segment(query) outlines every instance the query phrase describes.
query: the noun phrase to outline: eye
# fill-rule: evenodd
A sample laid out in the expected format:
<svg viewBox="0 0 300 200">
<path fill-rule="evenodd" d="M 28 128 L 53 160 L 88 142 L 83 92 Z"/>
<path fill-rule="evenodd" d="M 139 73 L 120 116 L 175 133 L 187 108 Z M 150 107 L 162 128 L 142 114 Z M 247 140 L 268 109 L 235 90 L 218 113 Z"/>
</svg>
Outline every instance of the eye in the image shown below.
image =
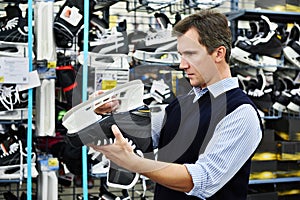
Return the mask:
<svg viewBox="0 0 300 200">
<path fill-rule="evenodd" d="M 183 57 L 188 58 L 194 55 L 196 53 L 192 52 L 185 52 L 183 55 Z"/>
</svg>

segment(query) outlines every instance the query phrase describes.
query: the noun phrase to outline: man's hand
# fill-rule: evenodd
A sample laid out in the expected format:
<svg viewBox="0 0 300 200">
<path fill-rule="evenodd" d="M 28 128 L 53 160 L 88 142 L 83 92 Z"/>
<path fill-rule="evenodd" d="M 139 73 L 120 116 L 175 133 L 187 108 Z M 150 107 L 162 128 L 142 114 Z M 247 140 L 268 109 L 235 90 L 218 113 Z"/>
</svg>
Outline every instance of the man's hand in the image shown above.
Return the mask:
<svg viewBox="0 0 300 200">
<path fill-rule="evenodd" d="M 110 113 L 114 111 L 118 108 L 120 104 L 118 100 L 114 99 L 112 99 L 112 100 L 96 108 L 94 111 L 96 114 L 105 114 Z M 91 98 L 95 97 L 102 94 L 106 91 L 101 90 L 97 91 L 88 97 Z"/>
<path fill-rule="evenodd" d="M 95 145 L 89 145 L 89 146 L 102 153 L 111 161 L 120 166 L 130 171 L 139 173 L 153 180 L 154 181 L 172 189 L 184 192 L 188 192 L 193 188 L 193 184 L 192 179 L 185 166 L 178 164 L 161 162 L 147 159 L 141 157 L 134 153 L 133 148 L 129 143 L 123 136 L 121 132 L 117 126 L 113 124 L 112 129 L 115 139 L 114 144 L 102 145 L 99 146 Z"/>
<path fill-rule="evenodd" d="M 133 168 L 135 161 L 138 156 L 135 154 L 133 150 L 134 146 L 131 146 L 127 139 L 123 137 L 122 133 L 116 125 L 113 125 L 112 128 L 113 133 L 115 137 L 115 140 L 113 144 L 103 145 L 88 145 L 91 147 L 95 150 L 100 152 L 104 154 L 106 158 L 110 160 L 116 164 L 125 168 L 129 170 L 133 170 Z"/>
</svg>

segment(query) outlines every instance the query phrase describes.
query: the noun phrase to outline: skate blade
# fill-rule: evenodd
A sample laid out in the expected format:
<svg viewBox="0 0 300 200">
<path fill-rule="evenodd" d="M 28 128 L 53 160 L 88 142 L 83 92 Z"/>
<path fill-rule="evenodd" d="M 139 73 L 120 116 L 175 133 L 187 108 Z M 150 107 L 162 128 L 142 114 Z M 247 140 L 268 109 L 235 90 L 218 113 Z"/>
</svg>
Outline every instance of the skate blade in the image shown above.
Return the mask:
<svg viewBox="0 0 300 200">
<path fill-rule="evenodd" d="M 122 69 L 120 68 L 129 69 L 129 67 L 130 67 L 128 63 L 128 56 L 124 54 L 101 54 L 93 52 L 88 52 L 88 54 L 87 65 L 94 68 L 97 67 L 103 67 L 103 69 L 108 69 L 115 68 Z M 77 58 L 79 63 L 82 65 L 84 64 L 84 52 L 80 52 L 79 56 Z"/>
<path fill-rule="evenodd" d="M 0 120 L 19 120 L 28 119 L 28 110 L 27 108 L 23 108 L 21 109 L 15 109 L 10 111 L 6 110 L 7 111 L 0 111 Z"/>
<path fill-rule="evenodd" d="M 250 58 L 251 54 L 237 47 L 235 47 L 234 49 L 233 47 L 231 54 L 232 58 L 240 62 L 253 67 L 260 67 L 264 69 L 265 71 L 274 72 L 277 70 L 277 66 L 282 66 L 283 64 L 281 60 L 267 56 L 258 56 L 258 60 L 253 60 L 255 59 Z"/>
<path fill-rule="evenodd" d="M 133 57 L 141 61 L 148 62 L 153 62 L 157 63 L 175 65 L 179 65 L 181 60 L 180 57 L 180 55 L 176 52 L 149 52 L 138 50 L 136 50 L 133 55 Z"/>
<path fill-rule="evenodd" d="M 17 179 L 28 178 L 28 168 L 27 164 L 23 164 L 22 168 L 25 171 L 21 172 L 20 171 L 21 166 L 19 165 L 1 166 L 0 169 L 0 178 L 1 180 L 5 179 L 9 179 L 9 180 L 13 179 Z M 38 172 L 36 168 L 36 164 L 34 163 L 33 163 L 31 165 L 31 176 L 32 178 L 36 178 L 38 176 Z M 9 172 L 11 171 L 14 173 L 6 173 Z"/>
<path fill-rule="evenodd" d="M 26 43 L 20 43 L 8 42 L 0 41 L 0 54 L 1 56 L 16 57 L 28 57 L 28 44 Z"/>
<path fill-rule="evenodd" d="M 283 64 L 281 60 L 267 56 L 259 56 L 259 62 L 261 63 L 261 67 L 262 67 L 264 71 L 273 72 L 275 72 L 277 70 L 277 66 L 282 66 Z"/>
<path fill-rule="evenodd" d="M 287 107 L 288 110 L 293 112 L 298 113 L 300 112 L 300 106 L 292 102 L 290 102 Z"/>
<path fill-rule="evenodd" d="M 251 59 L 250 56 L 251 54 L 237 47 L 234 47 L 231 52 L 231 54 L 232 58 L 233 58 L 238 61 L 246 64 L 250 66 L 257 67 L 262 65 L 263 64 L 258 61 Z"/>
<path fill-rule="evenodd" d="M 98 115 L 93 111 L 98 107 L 113 100 L 118 100 L 120 103 L 118 108 L 115 112 L 123 112 L 131 110 L 143 105 L 143 100 L 144 86 L 141 80 L 134 80 L 127 83 L 117 86 L 117 87 L 97 96 L 94 97 L 76 106 L 71 109 L 64 115 L 63 120 L 63 125 L 68 129 L 68 133 L 73 133 L 78 132 L 83 129 L 99 121 L 103 117 L 100 115 Z"/>
<path fill-rule="evenodd" d="M 291 47 L 288 46 L 284 48 L 283 51 L 284 57 L 295 66 L 299 68 L 300 68 L 300 63 L 298 59 L 300 58 L 300 56 L 296 51 L 291 48 Z"/>
<path fill-rule="evenodd" d="M 273 108 L 278 111 L 280 112 L 287 113 L 288 112 L 287 107 L 281 104 L 281 103 L 276 102 L 272 105 L 272 109 Z"/>
</svg>

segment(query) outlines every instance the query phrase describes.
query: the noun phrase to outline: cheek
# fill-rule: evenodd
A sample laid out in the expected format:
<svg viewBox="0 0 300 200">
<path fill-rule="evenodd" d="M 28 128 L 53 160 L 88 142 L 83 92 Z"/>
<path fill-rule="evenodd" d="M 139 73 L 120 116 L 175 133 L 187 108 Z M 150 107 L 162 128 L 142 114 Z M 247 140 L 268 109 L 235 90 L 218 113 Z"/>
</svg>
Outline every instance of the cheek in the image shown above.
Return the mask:
<svg viewBox="0 0 300 200">
<path fill-rule="evenodd" d="M 190 63 L 190 64 L 194 70 L 195 73 L 200 74 L 204 73 L 206 66 L 205 67 L 205 62 L 202 61 L 204 60 L 197 58 L 193 58 L 195 59 L 191 59 L 189 63 Z"/>
<path fill-rule="evenodd" d="M 209 63 L 203 62 L 201 63 L 199 63 L 199 65 L 193 67 L 194 71 L 195 74 L 197 78 L 196 78 L 199 82 L 203 83 L 201 82 L 208 82 L 211 78 L 212 77 L 216 75 L 216 71 L 213 68 L 215 67 L 210 66 Z"/>
</svg>

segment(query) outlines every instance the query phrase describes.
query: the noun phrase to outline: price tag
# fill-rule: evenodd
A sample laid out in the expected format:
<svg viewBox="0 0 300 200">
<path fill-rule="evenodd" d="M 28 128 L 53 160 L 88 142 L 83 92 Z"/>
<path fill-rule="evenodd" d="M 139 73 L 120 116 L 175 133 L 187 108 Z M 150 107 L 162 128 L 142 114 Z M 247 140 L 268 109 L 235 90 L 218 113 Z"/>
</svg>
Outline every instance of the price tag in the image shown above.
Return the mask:
<svg viewBox="0 0 300 200">
<path fill-rule="evenodd" d="M 60 13 L 60 17 L 72 25 L 76 27 L 79 24 L 80 20 L 84 17 L 79 13 L 79 9 L 73 6 L 71 9 L 69 6 L 66 6 L 63 10 L 61 14 Z"/>
<path fill-rule="evenodd" d="M 24 58 L 4 57 L 0 57 L 0 82 L 2 83 L 21 84 L 27 84 L 29 80 L 29 65 L 28 58 Z"/>
</svg>

